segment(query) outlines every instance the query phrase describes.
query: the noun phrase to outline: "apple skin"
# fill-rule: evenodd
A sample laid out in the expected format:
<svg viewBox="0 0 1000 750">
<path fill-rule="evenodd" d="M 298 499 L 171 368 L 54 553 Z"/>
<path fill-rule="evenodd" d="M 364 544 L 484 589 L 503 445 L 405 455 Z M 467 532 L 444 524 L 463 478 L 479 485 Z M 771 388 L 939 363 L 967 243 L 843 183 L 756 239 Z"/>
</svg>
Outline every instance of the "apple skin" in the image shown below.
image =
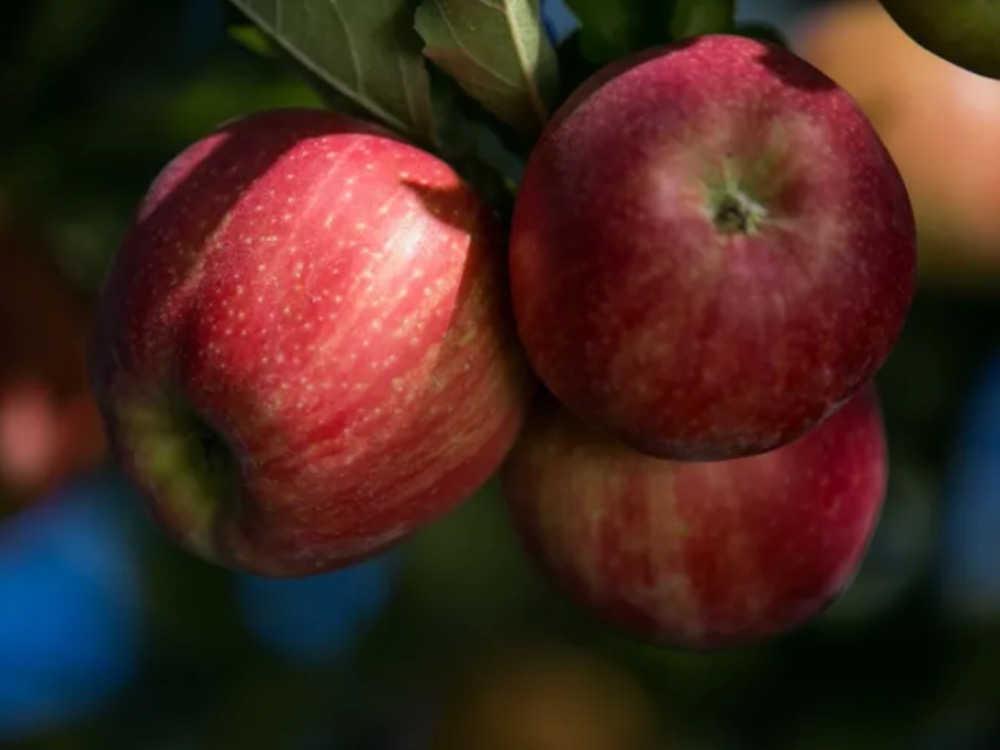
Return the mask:
<svg viewBox="0 0 1000 750">
<path fill-rule="evenodd" d="M 867 387 L 821 425 L 795 442 L 759 456 L 717 462 L 672 462 L 640 454 L 580 422 L 549 398 L 536 410 L 500 473 L 503 491 L 515 525 L 529 552 L 560 590 L 587 611 L 639 639 L 677 648 L 711 650 L 743 645 L 793 629 L 818 613 L 849 585 L 867 547 L 881 509 L 887 480 L 886 444 L 878 402 L 873 390 Z"/>
<path fill-rule="evenodd" d="M 883 6 L 903 31 L 919 44 L 939 57 L 979 75 L 1000 80 L 1000 4 L 994 0 L 901 0 L 880 0 Z"/>
<path fill-rule="evenodd" d="M 445 162 L 372 126 L 326 110 L 263 111 L 232 122 L 185 149 L 154 181 L 112 266 L 101 298 L 93 356 L 94 383 L 117 458 L 145 495 L 157 521 L 182 547 L 225 566 L 266 576 L 299 576 L 340 568 L 380 552 L 466 499 L 498 468 L 522 425 L 534 382 L 523 358 L 510 316 L 502 240 L 491 212 Z"/>
<path fill-rule="evenodd" d="M 786 50 L 741 37 L 717 34 L 685 42 L 633 63 L 618 61 L 619 76 L 582 84 L 592 94 L 567 100 L 571 112 L 559 111 L 531 154 L 516 203 L 510 242 L 511 288 L 518 331 L 533 367 L 550 391 L 580 418 L 645 453 L 675 460 L 720 460 L 763 452 L 802 436 L 857 391 L 880 367 L 900 334 L 914 291 L 915 233 L 909 198 L 893 161 L 853 100 L 822 73 Z"/>
</svg>

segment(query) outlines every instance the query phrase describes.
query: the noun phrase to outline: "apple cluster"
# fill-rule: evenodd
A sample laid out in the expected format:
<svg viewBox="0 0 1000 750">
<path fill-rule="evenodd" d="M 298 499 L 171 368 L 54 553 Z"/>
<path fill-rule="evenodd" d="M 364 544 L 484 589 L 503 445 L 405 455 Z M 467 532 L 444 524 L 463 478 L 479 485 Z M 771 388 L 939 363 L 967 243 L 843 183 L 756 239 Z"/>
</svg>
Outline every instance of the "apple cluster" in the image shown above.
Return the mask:
<svg viewBox="0 0 1000 750">
<path fill-rule="evenodd" d="M 738 37 L 714 36 L 620 61 L 585 84 L 556 115 L 532 154 L 517 199 L 510 241 L 511 288 L 517 328 L 531 364 L 551 395 L 534 413 L 501 474 L 513 518 L 533 554 L 569 596 L 632 634 L 664 644 L 697 648 L 732 646 L 789 629 L 816 614 L 846 586 L 857 568 L 878 517 L 887 481 L 885 440 L 872 380 L 901 332 L 914 287 L 915 233 L 910 201 L 894 163 L 854 101 L 828 78 L 791 53 Z"/>
<path fill-rule="evenodd" d="M 738 36 L 710 34 L 613 63 L 570 96 L 534 145 L 509 221 L 501 221 L 445 160 L 369 123 L 326 110 L 274 110 L 229 122 L 180 153 L 153 182 L 109 272 L 100 305 L 91 370 L 112 446 L 164 531 L 188 550 L 218 564 L 272 576 L 303 576 L 343 567 L 380 553 L 463 502 L 496 473 L 529 553 L 567 595 L 633 635 L 674 646 L 712 649 L 787 630 L 810 618 L 850 582 L 875 524 L 887 481 L 885 437 L 872 380 L 900 334 L 914 288 L 915 232 L 909 197 L 891 157 L 853 100 L 831 80 L 786 49 Z"/>
</svg>

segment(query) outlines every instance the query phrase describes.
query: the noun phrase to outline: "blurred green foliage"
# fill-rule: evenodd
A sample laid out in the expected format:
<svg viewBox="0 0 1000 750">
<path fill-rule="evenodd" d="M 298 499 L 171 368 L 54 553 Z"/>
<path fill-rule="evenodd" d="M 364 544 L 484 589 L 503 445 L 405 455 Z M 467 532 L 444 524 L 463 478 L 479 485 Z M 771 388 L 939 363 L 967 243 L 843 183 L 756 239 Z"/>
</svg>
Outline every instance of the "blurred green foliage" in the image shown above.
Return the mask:
<svg viewBox="0 0 1000 750">
<path fill-rule="evenodd" d="M 255 109 L 319 103 L 313 89 L 286 69 L 229 41 L 222 4 L 211 2 L 152 2 L 139 5 L 125 0 L 43 0 L 4 8 L 3 40 L 0 44 L 0 99 L 4 104 L 0 127 L 0 159 L 4 200 L 15 201 L 21 209 L 37 215 L 66 271 L 86 287 L 95 288 L 144 188 L 172 155 L 221 121 Z"/>
</svg>

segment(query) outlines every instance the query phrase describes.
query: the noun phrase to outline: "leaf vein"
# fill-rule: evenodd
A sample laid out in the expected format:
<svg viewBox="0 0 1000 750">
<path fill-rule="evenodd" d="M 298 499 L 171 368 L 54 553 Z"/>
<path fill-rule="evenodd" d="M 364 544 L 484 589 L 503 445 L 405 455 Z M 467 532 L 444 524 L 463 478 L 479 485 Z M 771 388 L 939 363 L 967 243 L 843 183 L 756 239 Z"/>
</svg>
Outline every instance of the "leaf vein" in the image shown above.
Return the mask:
<svg viewBox="0 0 1000 750">
<path fill-rule="evenodd" d="M 256 25 L 268 34 L 295 59 L 310 71 L 329 84 L 348 100 L 365 109 L 393 129 L 410 136 L 424 137 L 428 124 L 417 99 L 426 81 L 419 76 L 426 73 L 419 55 L 411 55 L 403 49 L 394 49 L 391 57 L 381 63 L 383 74 L 395 71 L 398 84 L 385 91 L 372 89 L 373 74 L 366 51 L 360 44 L 359 34 L 370 22 L 371 17 L 348 11 L 338 0 L 293 0 L 305 4 L 304 20 L 288 13 L 283 0 L 230 0 Z M 319 42 L 327 30 L 316 26 L 321 22 L 339 29 L 345 42 L 342 52 L 329 55 Z M 314 14 L 321 2 L 328 2 L 332 15 L 321 18 Z M 370 3 L 385 0 L 362 0 Z"/>
<path fill-rule="evenodd" d="M 523 45 L 523 41 L 513 24 L 514 12 L 511 8 L 511 3 L 519 0 L 502 0 L 504 7 L 508 12 L 504 13 L 515 49 L 526 84 L 527 91 L 540 122 L 544 123 L 547 117 L 547 108 L 543 101 L 540 93 L 531 74 L 531 69 L 527 51 Z M 523 0 L 530 5 L 533 0 Z M 487 0 L 478 0 L 482 3 Z"/>
<path fill-rule="evenodd" d="M 473 51 L 469 48 L 460 35 L 453 24 L 446 9 L 439 4 L 441 16 L 449 32 L 455 41 L 458 47 L 475 66 L 487 74 L 487 76 L 497 79 L 507 86 L 516 87 L 517 83 L 489 67 L 489 65 L 477 57 Z M 481 3 L 485 0 L 479 0 Z"/>
</svg>

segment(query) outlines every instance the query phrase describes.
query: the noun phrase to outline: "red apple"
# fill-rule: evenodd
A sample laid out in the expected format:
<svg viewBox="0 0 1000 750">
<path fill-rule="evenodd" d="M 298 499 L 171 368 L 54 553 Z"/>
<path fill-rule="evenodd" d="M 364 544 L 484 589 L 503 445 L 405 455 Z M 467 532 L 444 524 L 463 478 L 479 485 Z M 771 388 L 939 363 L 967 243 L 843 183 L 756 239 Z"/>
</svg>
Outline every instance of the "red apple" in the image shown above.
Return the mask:
<svg viewBox="0 0 1000 750">
<path fill-rule="evenodd" d="M 448 165 L 370 125 L 322 110 L 277 110 L 237 119 L 189 147 L 170 163 L 152 185 L 113 264 L 102 296 L 94 355 L 94 380 L 115 452 L 169 535 L 197 555 L 230 567 L 275 576 L 305 575 L 341 567 L 378 552 L 465 500 L 496 470 L 520 428 L 532 386 L 509 316 L 502 238 L 488 209 Z"/>
<path fill-rule="evenodd" d="M 501 473 L 503 489 L 515 523 L 529 550 L 560 588 L 585 609 L 641 639 L 681 648 L 714 649 L 744 644 L 794 628 L 818 613 L 848 585 L 862 558 L 879 514 L 887 481 L 886 449 L 880 412 L 874 392 L 866 388 L 820 426 L 793 443 L 766 454 L 720 462 L 671 462 L 640 454 L 587 427 L 550 401 L 536 410 Z"/>
<path fill-rule="evenodd" d="M 705 36 L 619 66 L 623 72 L 590 88 L 590 96 L 569 99 L 573 111 L 558 113 L 532 153 L 517 199 L 510 243 L 511 284 L 517 325 L 531 363 L 551 391 L 579 418 L 611 433 L 638 450 L 660 457 L 693 460 L 724 459 L 759 453 L 787 443 L 817 425 L 873 376 L 899 336 L 913 293 L 915 258 L 913 217 L 904 185 L 887 151 L 853 100 L 827 77 L 788 51 L 739 36 Z"/>
</svg>

